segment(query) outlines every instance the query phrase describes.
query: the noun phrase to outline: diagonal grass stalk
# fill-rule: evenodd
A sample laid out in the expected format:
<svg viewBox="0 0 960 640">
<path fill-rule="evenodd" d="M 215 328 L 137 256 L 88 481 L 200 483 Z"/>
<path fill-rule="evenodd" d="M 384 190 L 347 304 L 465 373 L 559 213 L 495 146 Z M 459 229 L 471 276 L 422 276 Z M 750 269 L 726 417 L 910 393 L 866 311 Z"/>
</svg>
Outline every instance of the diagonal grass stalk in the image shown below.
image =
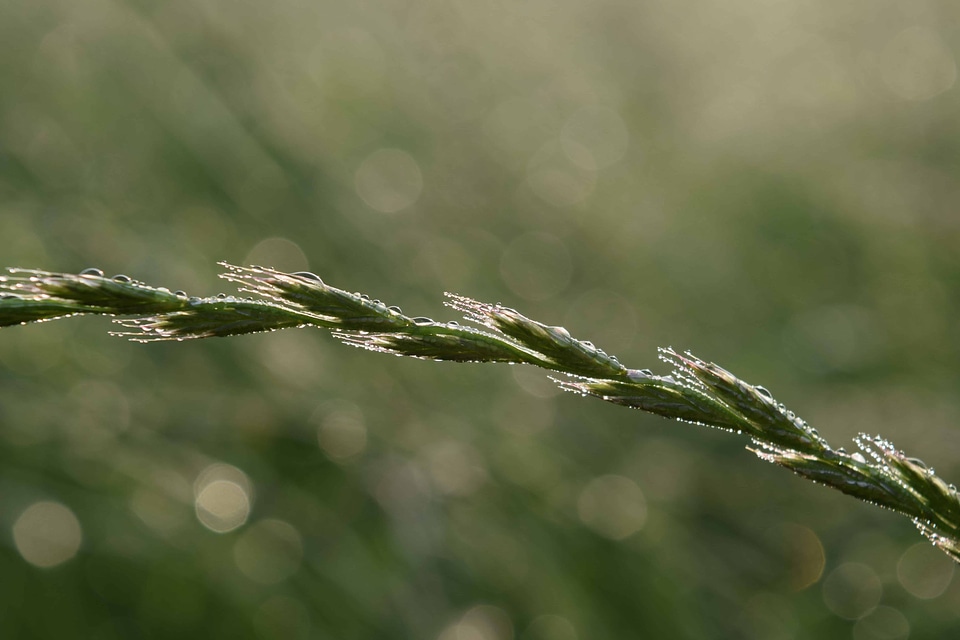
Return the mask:
<svg viewBox="0 0 960 640">
<path fill-rule="evenodd" d="M 204 299 L 136 282 L 125 276 L 106 277 L 96 268 L 73 274 L 11 268 L 8 275 L 0 276 L 0 328 L 85 314 L 113 315 L 124 330 L 113 333 L 140 342 L 196 339 L 310 326 L 327 329 L 344 344 L 373 351 L 431 360 L 524 363 L 562 374 L 556 381 L 565 390 L 670 418 L 722 429 L 749 437 L 749 449 L 762 459 L 867 502 L 906 515 L 932 543 L 960 562 L 960 502 L 956 490 L 920 461 L 909 457 L 880 436 L 859 435 L 854 454 L 833 448 L 813 428 L 778 401 L 763 387 L 749 384 L 717 365 L 671 349 L 660 349 L 660 359 L 674 368 L 669 375 L 656 375 L 650 370 L 630 369 L 591 343 L 573 338 L 565 328 L 539 323 L 510 308 L 448 293 L 446 304 L 478 327 L 404 315 L 400 308 L 328 285 L 311 272 L 287 273 L 258 266 L 242 267 L 221 263 L 226 271 L 220 276 L 254 297 L 242 298 L 222 294 Z"/>
</svg>

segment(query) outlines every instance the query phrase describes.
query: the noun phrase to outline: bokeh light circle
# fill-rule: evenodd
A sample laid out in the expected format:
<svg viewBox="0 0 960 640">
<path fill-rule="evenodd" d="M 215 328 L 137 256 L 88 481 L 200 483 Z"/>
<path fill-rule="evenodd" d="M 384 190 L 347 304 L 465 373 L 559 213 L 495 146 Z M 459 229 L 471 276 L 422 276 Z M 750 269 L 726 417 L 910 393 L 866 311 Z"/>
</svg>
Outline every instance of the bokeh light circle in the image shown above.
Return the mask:
<svg viewBox="0 0 960 640">
<path fill-rule="evenodd" d="M 955 562 L 947 556 L 939 549 L 926 542 L 921 542 L 910 547 L 902 554 L 897 564 L 897 578 L 901 585 L 913 596 L 920 599 L 933 599 L 944 593 L 953 579 L 955 568 Z"/>
<path fill-rule="evenodd" d="M 359 408 L 353 405 L 340 408 L 316 417 L 320 423 L 317 430 L 318 444 L 327 456 L 336 461 L 344 461 L 354 457 L 363 452 L 367 444 L 367 432 L 363 414 Z"/>
<path fill-rule="evenodd" d="M 70 560 L 78 552 L 82 539 L 82 531 L 79 521 L 69 508 L 59 503 L 42 500 L 31 505 L 18 517 L 13 526 L 13 537 L 16 548 L 25 560 L 36 567 L 51 568 Z"/>
<path fill-rule="evenodd" d="M 250 504 L 248 496 L 241 486 L 228 480 L 215 480 L 207 485 L 196 498 L 195 506 L 197 516 L 201 523 L 213 532 L 224 533 L 237 528 L 246 522 L 250 512 Z"/>
<path fill-rule="evenodd" d="M 533 620 L 522 636 L 525 640 L 578 640 L 578 636 L 576 630 L 569 620 L 562 616 L 551 614 L 545 614 L 539 616 Z"/>
<path fill-rule="evenodd" d="M 623 540 L 640 530 L 647 521 L 647 505 L 643 493 L 636 483 L 626 477 L 615 475 L 604 475 L 590 481 L 581 492 L 577 504 L 578 514 L 582 522 L 597 533 L 613 540 Z"/>
<path fill-rule="evenodd" d="M 303 271 L 309 270 L 309 261 L 305 253 L 299 245 L 291 240 L 281 237 L 271 237 L 258 242 L 244 257 L 243 264 L 260 265 L 290 272 Z"/>
<path fill-rule="evenodd" d="M 194 484 L 194 499 L 197 518 L 209 530 L 219 533 L 229 532 L 245 524 L 251 512 L 253 501 L 253 489 L 250 480 L 242 470 L 227 464 L 216 463 L 208 466 L 199 474 Z"/>
<path fill-rule="evenodd" d="M 384 148 L 374 152 L 361 163 L 355 174 L 355 189 L 360 198 L 371 208 L 384 213 L 395 213 L 408 207 L 418 200 L 423 187 L 423 177 L 419 166 L 411 155 L 402 150 Z"/>
<path fill-rule="evenodd" d="M 823 599 L 827 607 L 837 616 L 849 620 L 856 620 L 870 613 L 878 604 L 882 595 L 882 584 L 875 571 L 869 566 L 858 563 L 848 562 L 836 567 L 825 579 L 822 586 Z"/>
<path fill-rule="evenodd" d="M 570 161 L 584 169 L 594 171 L 613 165 L 623 157 L 628 147 L 629 135 L 625 124 L 617 112 L 606 107 L 592 106 L 583 108 L 575 113 L 564 125 L 560 138 L 563 152 Z"/>
<path fill-rule="evenodd" d="M 589 164 L 589 153 L 578 146 L 576 156 L 581 163 L 574 162 L 557 141 L 551 140 L 542 146 L 532 157 L 528 163 L 527 174 L 527 182 L 532 192 L 542 200 L 556 207 L 570 207 L 584 201 L 593 191 L 597 181 L 596 169 L 592 167 L 585 167 L 584 164 Z"/>
<path fill-rule="evenodd" d="M 237 566 L 244 575 L 255 582 L 266 585 L 278 583 L 290 577 L 298 570 L 303 557 L 303 543 L 299 532 L 289 523 L 274 519 L 266 519 L 251 525 L 237 541 L 234 547 L 234 559 Z"/>
<path fill-rule="evenodd" d="M 440 635 L 438 640 L 512 640 L 514 636 L 513 625 L 508 614 L 501 608 L 490 605 L 477 605 L 468 610 L 460 619 L 446 628 Z"/>
<path fill-rule="evenodd" d="M 859 619 L 853 627 L 852 636 L 853 640 L 906 640 L 910 635 L 910 624 L 906 617 L 897 609 L 887 606 L 878 606 L 867 615 Z"/>
</svg>

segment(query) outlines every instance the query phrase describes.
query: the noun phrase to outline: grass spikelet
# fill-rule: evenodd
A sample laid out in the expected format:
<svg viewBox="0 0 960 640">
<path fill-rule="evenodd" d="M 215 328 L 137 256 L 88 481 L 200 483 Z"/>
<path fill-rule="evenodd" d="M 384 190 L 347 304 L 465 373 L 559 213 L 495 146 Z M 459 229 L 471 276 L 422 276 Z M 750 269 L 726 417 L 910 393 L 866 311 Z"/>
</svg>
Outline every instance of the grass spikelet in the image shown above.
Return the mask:
<svg viewBox="0 0 960 640">
<path fill-rule="evenodd" d="M 404 315 L 397 307 L 331 286 L 312 273 L 286 273 L 265 267 L 242 267 L 221 263 L 227 271 L 221 276 L 257 298 L 240 299 L 223 294 L 208 298 L 188 298 L 184 293 L 153 287 L 122 276 L 106 277 L 96 269 L 73 274 L 17 269 L 0 278 L 0 327 L 85 314 L 113 315 L 128 330 L 115 333 L 142 342 L 229 336 L 303 326 L 327 329 L 344 344 L 378 352 L 430 360 L 525 363 L 566 375 L 558 383 L 565 390 L 666 417 L 744 434 L 751 440 L 748 448 L 763 460 L 782 466 L 802 477 L 912 518 L 921 533 L 951 557 L 960 562 L 960 504 L 956 490 L 920 461 L 907 456 L 883 438 L 862 435 L 855 440 L 859 450 L 851 454 L 832 448 L 816 431 L 761 387 L 745 382 L 726 369 L 690 354 L 662 348 L 659 357 L 675 369 L 668 375 L 658 376 L 647 370 L 630 369 L 589 342 L 575 339 L 564 328 L 540 323 L 508 307 L 447 293 L 448 304 L 482 329 Z"/>
</svg>

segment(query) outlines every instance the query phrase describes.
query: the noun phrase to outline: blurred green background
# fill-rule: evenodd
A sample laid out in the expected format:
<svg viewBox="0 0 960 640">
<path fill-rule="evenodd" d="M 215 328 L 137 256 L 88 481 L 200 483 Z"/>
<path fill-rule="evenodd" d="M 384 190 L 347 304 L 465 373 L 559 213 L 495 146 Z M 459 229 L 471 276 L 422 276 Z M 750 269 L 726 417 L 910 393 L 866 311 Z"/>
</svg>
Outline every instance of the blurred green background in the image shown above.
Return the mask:
<svg viewBox="0 0 960 640">
<path fill-rule="evenodd" d="M 687 349 L 771 390 L 838 447 L 861 431 L 882 434 L 953 481 L 960 480 L 960 337 L 960 116 L 960 4 L 947 0 L 899 2 L 640 0 L 492 2 L 240 0 L 4 0 L 0 10 L 0 265 L 74 271 L 93 266 L 199 296 L 226 290 L 216 260 L 315 271 L 331 284 L 400 304 L 408 314 L 455 319 L 442 305 L 443 290 L 503 303 L 593 341 L 631 367 L 655 367 L 657 345 Z M 867 639 L 944 638 L 960 635 L 960 588 L 951 561 L 925 544 L 908 521 L 801 480 L 744 452 L 744 439 L 556 392 L 542 372 L 518 367 L 422 362 L 351 350 L 316 329 L 188 343 L 137 345 L 108 336 L 105 319 L 85 318 L 0 331 L 0 635 L 11 638 L 281 638 L 479 640 L 597 640 L 630 638 Z"/>
</svg>

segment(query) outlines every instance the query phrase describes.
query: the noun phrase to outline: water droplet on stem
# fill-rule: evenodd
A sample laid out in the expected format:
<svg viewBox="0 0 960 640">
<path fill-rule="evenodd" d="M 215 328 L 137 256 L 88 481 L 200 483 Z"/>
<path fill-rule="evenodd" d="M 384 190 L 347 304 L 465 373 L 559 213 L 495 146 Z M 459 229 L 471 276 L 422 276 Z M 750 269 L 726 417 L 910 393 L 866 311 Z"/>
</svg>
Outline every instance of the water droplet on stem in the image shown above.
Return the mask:
<svg viewBox="0 0 960 640">
<path fill-rule="evenodd" d="M 313 273 L 304 271 L 292 273 L 291 275 L 296 276 L 301 278 L 315 281 L 321 284 L 323 283 L 320 277 Z"/>
</svg>

